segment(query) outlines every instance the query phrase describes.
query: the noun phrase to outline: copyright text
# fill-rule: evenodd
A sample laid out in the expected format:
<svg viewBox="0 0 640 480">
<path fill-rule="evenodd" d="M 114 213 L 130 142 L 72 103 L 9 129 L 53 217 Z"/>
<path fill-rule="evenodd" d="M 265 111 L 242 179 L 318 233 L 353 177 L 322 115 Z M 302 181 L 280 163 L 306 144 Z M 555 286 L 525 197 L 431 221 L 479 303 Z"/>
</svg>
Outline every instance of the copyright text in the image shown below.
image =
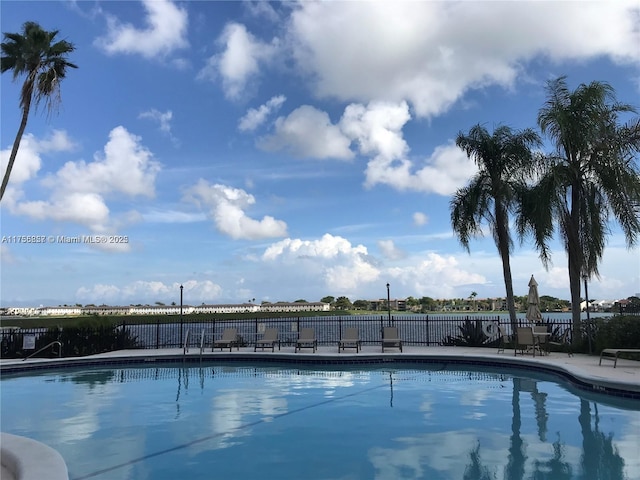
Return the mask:
<svg viewBox="0 0 640 480">
<path fill-rule="evenodd" d="M 125 235 L 78 235 L 74 236 L 56 235 L 10 235 L 1 237 L 1 244 L 125 244 L 129 243 L 129 237 Z"/>
</svg>

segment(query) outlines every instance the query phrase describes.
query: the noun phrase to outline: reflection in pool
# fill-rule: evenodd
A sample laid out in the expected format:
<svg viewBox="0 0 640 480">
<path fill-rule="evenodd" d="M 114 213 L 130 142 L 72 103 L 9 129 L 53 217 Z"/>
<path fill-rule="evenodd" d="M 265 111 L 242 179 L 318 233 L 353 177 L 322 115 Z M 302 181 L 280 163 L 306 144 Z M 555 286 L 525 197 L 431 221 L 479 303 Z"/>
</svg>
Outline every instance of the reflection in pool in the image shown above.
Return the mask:
<svg viewBox="0 0 640 480">
<path fill-rule="evenodd" d="M 456 371 L 417 368 L 313 369 L 208 365 L 204 366 L 115 368 L 51 371 L 39 375 L 5 376 L 2 380 L 2 431 L 33 438 L 57 449 L 65 459 L 72 479 L 209 479 L 463 479 L 640 479 L 640 403 L 605 397 L 581 397 L 577 391 L 546 376 L 523 377 L 516 370 Z"/>
</svg>

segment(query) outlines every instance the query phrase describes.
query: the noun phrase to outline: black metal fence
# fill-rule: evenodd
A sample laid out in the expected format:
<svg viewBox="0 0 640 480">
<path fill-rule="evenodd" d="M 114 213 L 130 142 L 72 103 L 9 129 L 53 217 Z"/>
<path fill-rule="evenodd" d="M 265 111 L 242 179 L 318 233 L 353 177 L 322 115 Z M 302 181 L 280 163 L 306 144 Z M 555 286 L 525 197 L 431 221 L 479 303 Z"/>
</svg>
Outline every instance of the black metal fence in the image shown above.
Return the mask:
<svg viewBox="0 0 640 480">
<path fill-rule="evenodd" d="M 443 345 L 494 346 L 498 338 L 496 325 L 500 325 L 510 334 L 511 328 L 508 317 L 476 315 L 374 315 L 370 316 L 331 316 L 241 319 L 225 320 L 187 321 L 171 323 L 135 324 L 123 323 L 115 327 L 109 339 L 98 342 L 95 335 L 85 329 L 70 336 L 68 329 L 27 329 L 5 330 L 1 331 L 2 358 L 26 357 L 37 349 L 42 348 L 52 341 L 61 341 L 63 356 L 73 356 L 129 348 L 154 349 L 187 347 L 192 348 L 211 348 L 214 340 L 219 339 L 226 328 L 236 328 L 241 346 L 252 346 L 262 335 L 267 328 L 277 328 L 282 346 L 294 346 L 301 328 L 309 327 L 314 328 L 319 346 L 337 345 L 347 327 L 357 327 L 363 345 L 380 345 L 383 326 L 396 326 L 404 344 L 410 346 L 438 346 Z M 560 335 L 566 328 L 570 328 L 570 320 L 546 320 L 553 335 Z M 25 349 L 25 337 L 31 337 L 31 350 Z M 85 347 L 90 342 L 94 351 L 87 351 Z M 529 324 L 525 319 L 519 319 L 521 325 Z M 42 356 L 50 355 L 51 351 L 45 351 Z"/>
</svg>

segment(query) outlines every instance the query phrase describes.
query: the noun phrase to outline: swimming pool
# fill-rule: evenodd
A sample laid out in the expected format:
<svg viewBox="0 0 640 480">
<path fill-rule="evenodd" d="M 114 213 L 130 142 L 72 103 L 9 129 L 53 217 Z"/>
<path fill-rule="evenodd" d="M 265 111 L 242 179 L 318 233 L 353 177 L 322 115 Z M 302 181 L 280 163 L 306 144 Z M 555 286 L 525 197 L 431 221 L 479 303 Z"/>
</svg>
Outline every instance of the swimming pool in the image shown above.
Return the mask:
<svg viewBox="0 0 640 480">
<path fill-rule="evenodd" d="M 562 479 L 640 479 L 640 403 L 592 395 L 586 398 L 567 384 L 557 382 L 555 377 L 498 369 L 473 371 L 440 369 L 438 365 L 418 366 L 299 369 L 288 366 L 205 365 L 201 366 L 101 367 L 2 377 L 2 431 L 33 438 L 59 450 L 67 463 L 71 479 L 256 479 L 522 479 L 527 478 Z"/>
</svg>

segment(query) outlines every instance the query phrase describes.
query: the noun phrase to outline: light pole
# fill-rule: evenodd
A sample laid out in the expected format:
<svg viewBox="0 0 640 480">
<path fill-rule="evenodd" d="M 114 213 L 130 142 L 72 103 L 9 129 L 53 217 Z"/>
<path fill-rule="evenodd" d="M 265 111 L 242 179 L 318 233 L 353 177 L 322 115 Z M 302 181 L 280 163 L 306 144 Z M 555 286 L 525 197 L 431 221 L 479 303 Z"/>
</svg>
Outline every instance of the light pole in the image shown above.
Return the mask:
<svg viewBox="0 0 640 480">
<path fill-rule="evenodd" d="M 589 353 L 591 353 L 591 334 L 590 311 L 589 307 L 588 286 L 588 276 L 584 273 L 583 277 L 585 293 L 585 298 L 587 318 L 587 333 L 589 349 Z"/>
<path fill-rule="evenodd" d="M 388 317 L 388 326 L 391 326 L 391 316 L 390 297 L 390 284 L 388 283 L 386 284 L 387 290 L 387 297 Z"/>
<path fill-rule="evenodd" d="M 182 343 L 183 339 L 183 286 L 181 283 L 180 288 L 180 340 Z"/>
</svg>

